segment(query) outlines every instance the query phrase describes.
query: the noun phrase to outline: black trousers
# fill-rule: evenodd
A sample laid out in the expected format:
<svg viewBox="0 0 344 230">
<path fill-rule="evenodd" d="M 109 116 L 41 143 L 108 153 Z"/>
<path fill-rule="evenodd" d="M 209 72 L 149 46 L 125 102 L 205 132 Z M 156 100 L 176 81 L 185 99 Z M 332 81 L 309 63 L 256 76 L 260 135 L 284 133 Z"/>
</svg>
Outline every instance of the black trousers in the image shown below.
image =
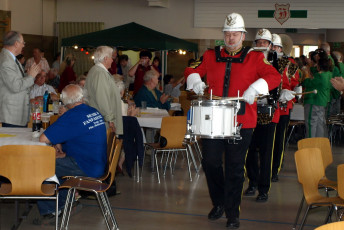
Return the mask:
<svg viewBox="0 0 344 230">
<path fill-rule="evenodd" d="M 249 187 L 258 187 L 259 193 L 268 193 L 270 189 L 271 179 L 272 155 L 273 157 L 274 142 L 276 126 L 276 123 L 268 123 L 270 124 L 263 125 L 257 124 L 257 126 L 254 130 L 253 135 L 247 156 L 246 161 L 246 167 L 247 175 L 249 179 Z"/>
<path fill-rule="evenodd" d="M 252 137 L 253 129 L 241 129 L 240 134 L 243 140 L 237 141 L 234 145 L 231 140 L 215 139 L 202 139 L 202 151 L 203 155 L 202 164 L 206 177 L 209 191 L 212 202 L 214 206 L 220 205 L 224 205 L 227 218 L 239 217 L 242 195 L 243 183 L 245 179 L 244 174 L 244 169 L 246 154 Z M 225 155 L 224 160 L 225 160 L 224 164 L 225 170 L 223 168 L 223 152 Z"/>
<path fill-rule="evenodd" d="M 144 149 L 143 144 L 143 137 L 142 133 L 141 128 L 136 117 L 128 116 L 123 116 L 123 135 L 120 136 L 121 139 L 123 139 L 123 146 L 125 154 L 125 163 L 127 172 L 131 174 L 131 170 L 134 163 L 138 155 L 139 165 L 142 166 L 143 162 Z"/>
<path fill-rule="evenodd" d="M 290 116 L 288 115 L 281 115 L 280 118 L 279 122 L 276 127 L 275 141 L 274 148 L 273 158 L 272 175 L 276 175 L 279 173 L 282 163 L 284 154 L 285 142 L 285 137 L 287 132 L 287 128 L 289 124 Z"/>
</svg>

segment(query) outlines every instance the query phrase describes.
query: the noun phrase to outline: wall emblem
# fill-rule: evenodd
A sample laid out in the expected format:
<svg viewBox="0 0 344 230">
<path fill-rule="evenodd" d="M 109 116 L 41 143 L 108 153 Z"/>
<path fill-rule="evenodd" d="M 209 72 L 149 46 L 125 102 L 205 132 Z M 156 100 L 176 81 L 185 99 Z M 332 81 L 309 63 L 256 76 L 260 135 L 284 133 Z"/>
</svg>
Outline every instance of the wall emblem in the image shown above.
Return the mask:
<svg viewBox="0 0 344 230">
<path fill-rule="evenodd" d="M 290 9 L 290 5 L 289 3 L 287 4 L 275 4 L 275 8 L 274 17 L 281 25 L 285 22 L 290 18 L 290 12 L 289 7 Z"/>
</svg>

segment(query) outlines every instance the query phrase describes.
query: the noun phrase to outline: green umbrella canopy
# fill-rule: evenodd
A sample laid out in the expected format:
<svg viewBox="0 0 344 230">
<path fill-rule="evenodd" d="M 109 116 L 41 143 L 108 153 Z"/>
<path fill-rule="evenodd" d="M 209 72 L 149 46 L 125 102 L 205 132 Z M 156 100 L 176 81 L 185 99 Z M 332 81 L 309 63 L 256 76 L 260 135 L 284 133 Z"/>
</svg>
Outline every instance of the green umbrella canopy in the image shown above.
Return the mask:
<svg viewBox="0 0 344 230">
<path fill-rule="evenodd" d="M 77 45 L 80 47 L 95 47 L 105 45 L 113 47 L 117 47 L 119 49 L 125 50 L 129 49 L 134 50 L 146 49 L 151 50 L 179 50 L 179 49 L 191 51 L 196 52 L 198 51 L 198 45 L 194 43 L 183 40 L 151 29 L 133 22 L 130 23 L 100 31 L 85 34 L 62 39 L 62 46 L 72 46 Z"/>
</svg>

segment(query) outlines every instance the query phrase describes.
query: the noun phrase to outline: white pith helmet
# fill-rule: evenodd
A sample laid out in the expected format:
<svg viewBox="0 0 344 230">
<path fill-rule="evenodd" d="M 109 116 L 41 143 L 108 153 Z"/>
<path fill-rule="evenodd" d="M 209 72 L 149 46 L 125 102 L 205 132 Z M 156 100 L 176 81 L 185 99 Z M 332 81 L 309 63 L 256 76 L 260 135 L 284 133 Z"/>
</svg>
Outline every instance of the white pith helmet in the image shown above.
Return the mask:
<svg viewBox="0 0 344 230">
<path fill-rule="evenodd" d="M 260 40 L 260 39 L 267 40 L 271 42 L 272 42 L 272 36 L 270 31 L 266 29 L 259 29 L 255 37 L 255 41 Z"/>
<path fill-rule="evenodd" d="M 281 37 L 277 34 L 272 34 L 272 42 L 274 46 L 279 46 L 283 48 Z"/>
<path fill-rule="evenodd" d="M 245 26 L 244 21 L 241 15 L 237 13 L 232 13 L 226 16 L 223 29 L 223 32 L 228 31 L 238 31 L 247 33 L 246 29 L 245 31 Z"/>
</svg>

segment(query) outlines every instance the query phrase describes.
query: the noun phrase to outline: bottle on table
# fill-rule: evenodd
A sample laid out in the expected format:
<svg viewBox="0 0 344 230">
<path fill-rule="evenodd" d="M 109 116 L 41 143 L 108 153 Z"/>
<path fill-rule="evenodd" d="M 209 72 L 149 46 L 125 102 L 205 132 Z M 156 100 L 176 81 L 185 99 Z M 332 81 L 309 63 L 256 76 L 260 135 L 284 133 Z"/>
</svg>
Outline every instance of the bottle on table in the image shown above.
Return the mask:
<svg viewBox="0 0 344 230">
<path fill-rule="evenodd" d="M 48 113 L 49 111 L 49 103 L 50 95 L 48 91 L 45 91 L 45 94 L 43 96 L 43 112 Z"/>
<path fill-rule="evenodd" d="M 41 112 L 39 103 L 37 101 L 34 106 L 34 109 L 32 115 L 32 132 L 38 131 L 39 132 L 42 126 L 41 116 Z"/>
</svg>

